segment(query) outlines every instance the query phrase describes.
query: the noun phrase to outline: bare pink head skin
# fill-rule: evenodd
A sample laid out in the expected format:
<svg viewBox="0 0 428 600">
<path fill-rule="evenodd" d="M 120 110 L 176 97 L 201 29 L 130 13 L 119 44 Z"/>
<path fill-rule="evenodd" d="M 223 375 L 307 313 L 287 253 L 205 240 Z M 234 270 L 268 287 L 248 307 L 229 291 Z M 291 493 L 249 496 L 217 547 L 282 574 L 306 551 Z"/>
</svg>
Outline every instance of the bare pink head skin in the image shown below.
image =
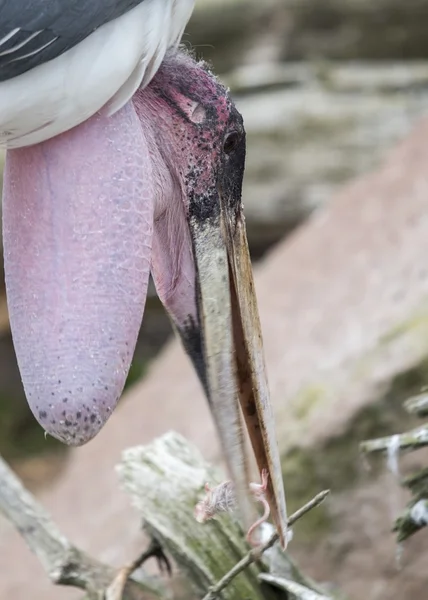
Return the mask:
<svg viewBox="0 0 428 600">
<path fill-rule="evenodd" d="M 31 410 L 45 431 L 69 445 L 83 445 L 97 434 L 112 413 L 123 391 L 142 319 L 150 270 L 161 298 L 180 334 L 206 388 L 196 298 L 196 271 L 189 219 L 204 222 L 219 214 L 218 185 L 232 186 L 234 195 L 240 201 L 245 152 L 245 136 L 241 119 L 226 91 L 205 67 L 180 52 L 167 58 L 148 88 L 137 91 L 132 101 L 111 118 L 99 113 L 83 124 L 49 141 L 8 152 L 4 177 L 3 218 L 6 283 L 12 333 L 23 384 Z"/>
</svg>

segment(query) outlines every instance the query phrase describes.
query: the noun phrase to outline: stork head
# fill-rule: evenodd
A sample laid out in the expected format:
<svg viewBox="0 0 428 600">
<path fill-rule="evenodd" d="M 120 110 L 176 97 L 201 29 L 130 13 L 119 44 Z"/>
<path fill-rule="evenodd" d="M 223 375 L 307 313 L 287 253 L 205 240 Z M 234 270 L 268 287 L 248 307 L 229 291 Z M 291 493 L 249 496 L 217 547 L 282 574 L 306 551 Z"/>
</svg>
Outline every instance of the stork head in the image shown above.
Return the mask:
<svg viewBox="0 0 428 600">
<path fill-rule="evenodd" d="M 38 145 L 9 152 L 5 175 L 4 218 L 5 269 L 11 324 L 18 361 L 29 403 L 44 430 L 71 446 L 85 443 L 97 434 L 111 414 L 124 387 L 143 314 L 149 272 L 201 380 L 213 414 L 231 476 L 236 485 L 238 498 L 248 516 L 248 472 L 241 420 L 243 415 L 260 471 L 268 473 L 268 497 L 284 543 L 286 517 L 280 465 L 268 395 L 260 327 L 242 209 L 241 192 L 245 158 L 245 133 L 242 119 L 227 91 L 204 65 L 183 54 L 169 55 L 148 87 L 137 91 L 131 102 L 112 117 L 102 112 L 69 132 Z"/>
<path fill-rule="evenodd" d="M 134 104 L 141 123 L 150 127 L 150 144 L 155 173 L 156 187 L 152 265 L 152 273 L 159 296 L 167 309 L 195 366 L 206 392 L 208 388 L 206 367 L 203 355 L 202 323 L 204 319 L 200 305 L 203 296 L 211 295 L 217 304 L 220 300 L 220 290 L 228 288 L 227 225 L 234 227 L 242 216 L 241 194 L 246 150 L 243 120 L 226 90 L 203 63 L 196 63 L 187 55 L 179 54 L 167 58 L 151 85 L 134 96 Z"/>
</svg>

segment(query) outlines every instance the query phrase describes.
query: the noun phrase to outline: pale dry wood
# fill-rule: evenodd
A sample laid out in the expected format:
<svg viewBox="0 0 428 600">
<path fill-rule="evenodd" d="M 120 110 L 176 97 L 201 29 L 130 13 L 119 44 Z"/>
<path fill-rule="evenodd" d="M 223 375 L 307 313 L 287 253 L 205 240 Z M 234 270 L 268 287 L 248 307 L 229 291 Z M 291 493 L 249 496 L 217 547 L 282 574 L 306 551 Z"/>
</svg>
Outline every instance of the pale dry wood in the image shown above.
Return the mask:
<svg viewBox="0 0 428 600">
<path fill-rule="evenodd" d="M 424 447 L 428 445 L 428 425 L 424 425 L 411 431 L 396 435 L 365 441 L 360 444 L 360 450 L 365 453 L 369 453 L 388 452 L 392 446 L 395 446 L 397 450 L 412 450 Z"/>
<path fill-rule="evenodd" d="M 204 494 L 204 486 L 206 482 L 214 485 L 224 479 L 202 457 L 197 449 L 189 444 L 182 436 L 171 432 L 155 440 L 149 445 L 125 450 L 118 469 L 121 485 L 130 496 L 133 504 L 144 520 L 147 531 L 158 539 L 167 554 L 171 555 L 186 580 L 192 583 L 194 593 L 200 597 L 247 552 L 244 533 L 237 518 L 228 514 L 210 521 L 203 525 L 197 523 L 194 514 L 195 506 Z M 261 569 L 253 565 L 239 580 L 236 585 L 225 591 L 224 600 L 243 598 L 260 600 L 264 599 L 256 579 Z"/>
<path fill-rule="evenodd" d="M 223 480 L 222 475 L 206 463 L 197 449 L 176 433 L 168 433 L 147 446 L 128 449 L 124 452 L 118 471 L 123 488 L 130 495 L 133 504 L 143 517 L 147 530 L 159 540 L 166 553 L 172 556 L 187 581 L 191 581 L 195 595 L 200 598 L 208 593 L 220 593 L 223 600 L 260 599 L 278 598 L 268 586 L 261 587 L 257 576 L 262 571 L 266 571 L 269 565 L 269 559 L 264 560 L 263 551 L 274 545 L 278 538 L 272 537 L 264 548 L 249 552 L 237 514 L 223 513 L 202 525 L 195 520 L 194 508 L 204 494 L 204 486 L 207 482 L 212 486 Z M 283 554 L 282 567 L 289 577 L 295 575 L 301 585 L 309 583 L 299 574 L 296 566 Z M 288 520 L 290 524 L 324 499 L 328 492 L 324 492 Z"/>
<path fill-rule="evenodd" d="M 29 492 L 25 488 L 4 460 L 0 458 L 0 510 L 19 532 L 39 560 L 53 584 L 76 587 L 86 591 L 89 598 L 102 600 L 104 593 L 116 575 L 116 571 L 111 567 L 97 561 L 71 544 L 53 522 L 48 514 Z M 124 600 L 147 600 L 151 598 L 160 597 L 161 590 L 150 577 L 144 584 L 131 581 L 127 585 L 124 596 Z"/>
<path fill-rule="evenodd" d="M 260 574 L 259 579 L 293 595 L 293 596 L 299 600 L 331 600 L 329 596 L 324 595 L 314 591 L 293 581 L 280 577 L 268 574 Z"/>
</svg>

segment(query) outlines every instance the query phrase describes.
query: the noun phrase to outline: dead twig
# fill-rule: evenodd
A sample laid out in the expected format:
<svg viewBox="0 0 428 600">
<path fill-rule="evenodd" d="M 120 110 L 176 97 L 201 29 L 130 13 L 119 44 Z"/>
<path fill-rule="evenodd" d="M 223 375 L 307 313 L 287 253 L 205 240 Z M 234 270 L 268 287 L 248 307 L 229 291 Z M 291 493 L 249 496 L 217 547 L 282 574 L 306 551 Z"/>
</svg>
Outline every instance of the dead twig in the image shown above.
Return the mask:
<svg viewBox="0 0 428 600">
<path fill-rule="evenodd" d="M 149 547 L 136 559 L 126 566 L 122 568 L 106 591 L 105 600 L 122 600 L 127 582 L 133 573 L 143 565 L 149 558 L 154 557 L 157 559 L 160 571 L 165 571 L 171 578 L 172 574 L 172 568 L 169 560 L 164 553 L 160 544 L 154 537 Z"/>
<path fill-rule="evenodd" d="M 393 441 L 396 443 L 397 449 L 404 450 L 411 450 L 423 447 L 428 445 L 428 425 L 424 425 L 406 433 L 365 441 L 360 444 L 360 450 L 364 453 L 369 453 L 384 452 L 389 450 Z"/>
<path fill-rule="evenodd" d="M 223 589 L 227 587 L 236 576 L 259 558 L 261 554 L 273 546 L 278 540 L 278 534 L 276 533 L 264 544 L 252 550 L 240 561 L 215 585 L 211 587 L 208 593 L 204 596 L 203 600 L 215 600 Z M 322 503 L 329 493 L 329 490 L 324 490 L 318 494 L 310 501 L 290 516 L 287 523 L 289 527 L 308 512 Z"/>
</svg>

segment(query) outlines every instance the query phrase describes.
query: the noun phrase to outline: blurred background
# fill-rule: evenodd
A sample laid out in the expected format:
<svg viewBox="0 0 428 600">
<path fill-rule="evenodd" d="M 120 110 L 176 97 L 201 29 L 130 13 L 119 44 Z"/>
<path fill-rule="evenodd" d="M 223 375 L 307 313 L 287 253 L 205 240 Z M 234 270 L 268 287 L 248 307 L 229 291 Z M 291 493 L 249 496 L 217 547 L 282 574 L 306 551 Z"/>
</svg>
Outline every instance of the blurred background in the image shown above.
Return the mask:
<svg viewBox="0 0 428 600">
<path fill-rule="evenodd" d="M 316 272 L 312 281 L 315 299 L 323 274 L 316 269 L 321 241 L 316 242 L 311 252 L 311 225 L 338 215 L 338 226 L 328 240 L 338 253 L 347 245 L 339 241 L 346 236 L 338 196 L 346 184 L 380 168 L 391 150 L 418 128 L 428 110 L 428 0 L 217 0 L 197 0 L 195 13 L 182 41 L 213 65 L 213 69 L 229 87 L 244 117 L 249 142 L 244 191 L 244 205 L 251 253 L 261 272 L 274 260 L 278 274 L 290 268 L 287 246 L 303 261 L 294 268 Z M 304 442 L 287 428 L 289 404 L 279 411 L 284 460 L 292 508 L 324 486 L 337 486 L 341 501 L 330 510 L 303 523 L 296 552 L 312 575 L 346 589 L 347 597 L 358 598 L 364 593 L 368 599 L 405 598 L 425 599 L 428 582 L 426 567 L 418 571 L 410 558 L 404 559 L 404 574 L 399 575 L 395 559 L 395 544 L 390 529 L 395 509 L 388 513 L 380 500 L 390 495 L 382 465 L 376 465 L 369 477 L 358 462 L 358 442 L 368 437 L 393 433 L 413 424 L 400 407 L 404 398 L 428 383 L 426 370 L 428 350 L 418 348 L 418 358 L 407 365 L 408 353 L 389 354 L 390 372 L 376 370 L 377 394 L 372 391 L 356 402 L 350 390 L 349 408 L 340 405 L 343 419 L 316 419 L 323 429 L 310 437 L 315 424 L 304 419 L 323 394 L 308 374 L 285 393 L 299 418 L 299 431 L 306 432 Z M 3 281 L 0 291 L 0 451 L 36 494 L 66 476 L 70 451 L 44 435 L 26 405 L 10 336 Z M 127 389 L 142 385 L 151 364 L 173 333 L 152 286 Z M 384 336 L 410 321 L 426 333 L 425 287 L 421 285 L 420 296 L 389 319 L 387 333 L 381 325 L 389 307 L 361 301 L 358 308 L 362 319 L 356 337 Z M 297 299 L 290 309 L 287 295 L 293 296 L 293 277 L 287 276 L 288 285 L 275 291 L 277 318 L 295 316 L 305 308 Z M 280 384 L 274 372 L 284 368 L 279 354 L 268 349 L 268 365 L 277 397 Z M 350 357 L 346 328 L 336 339 L 337 364 Z M 416 210 L 401 215 L 393 208 L 394 236 L 407 227 Z M 322 339 L 305 348 L 309 357 L 318 343 L 319 354 L 308 360 L 312 368 L 328 369 L 322 359 Z M 359 219 L 359 204 L 364 198 L 355 193 L 345 202 L 351 221 Z M 428 536 L 422 532 L 413 551 L 425 562 L 428 557 Z M 261 312 L 267 314 L 268 275 L 260 277 Z M 369 364 L 359 365 L 358 390 L 373 379 Z M 320 320 L 325 306 L 334 327 L 326 289 L 320 292 Z M 391 267 L 386 259 L 376 274 L 381 286 Z M 281 351 L 293 354 L 294 337 L 283 338 Z M 420 255 L 428 249 L 402 246 L 396 252 Z M 348 278 L 346 264 L 332 273 L 339 283 Z M 353 246 L 353 253 L 366 250 L 364 235 Z M 174 415 L 163 414 L 167 428 L 174 428 Z M 389 209 L 386 197 L 382 217 L 388 229 Z M 349 297 L 343 295 L 338 310 L 345 314 Z M 400 205 L 412 204 L 404 188 Z M 340 518 L 350 534 L 341 537 Z M 327 410 L 337 414 L 338 406 L 332 401 Z M 423 311 L 417 321 L 413 312 L 416 306 Z M 397 495 L 395 508 L 405 506 Z M 270 366 L 269 356 L 276 356 L 277 362 Z M 299 243 L 307 250 L 292 250 Z M 363 263 L 370 270 L 370 256 Z M 289 436 L 300 443 L 288 444 Z"/>
</svg>

